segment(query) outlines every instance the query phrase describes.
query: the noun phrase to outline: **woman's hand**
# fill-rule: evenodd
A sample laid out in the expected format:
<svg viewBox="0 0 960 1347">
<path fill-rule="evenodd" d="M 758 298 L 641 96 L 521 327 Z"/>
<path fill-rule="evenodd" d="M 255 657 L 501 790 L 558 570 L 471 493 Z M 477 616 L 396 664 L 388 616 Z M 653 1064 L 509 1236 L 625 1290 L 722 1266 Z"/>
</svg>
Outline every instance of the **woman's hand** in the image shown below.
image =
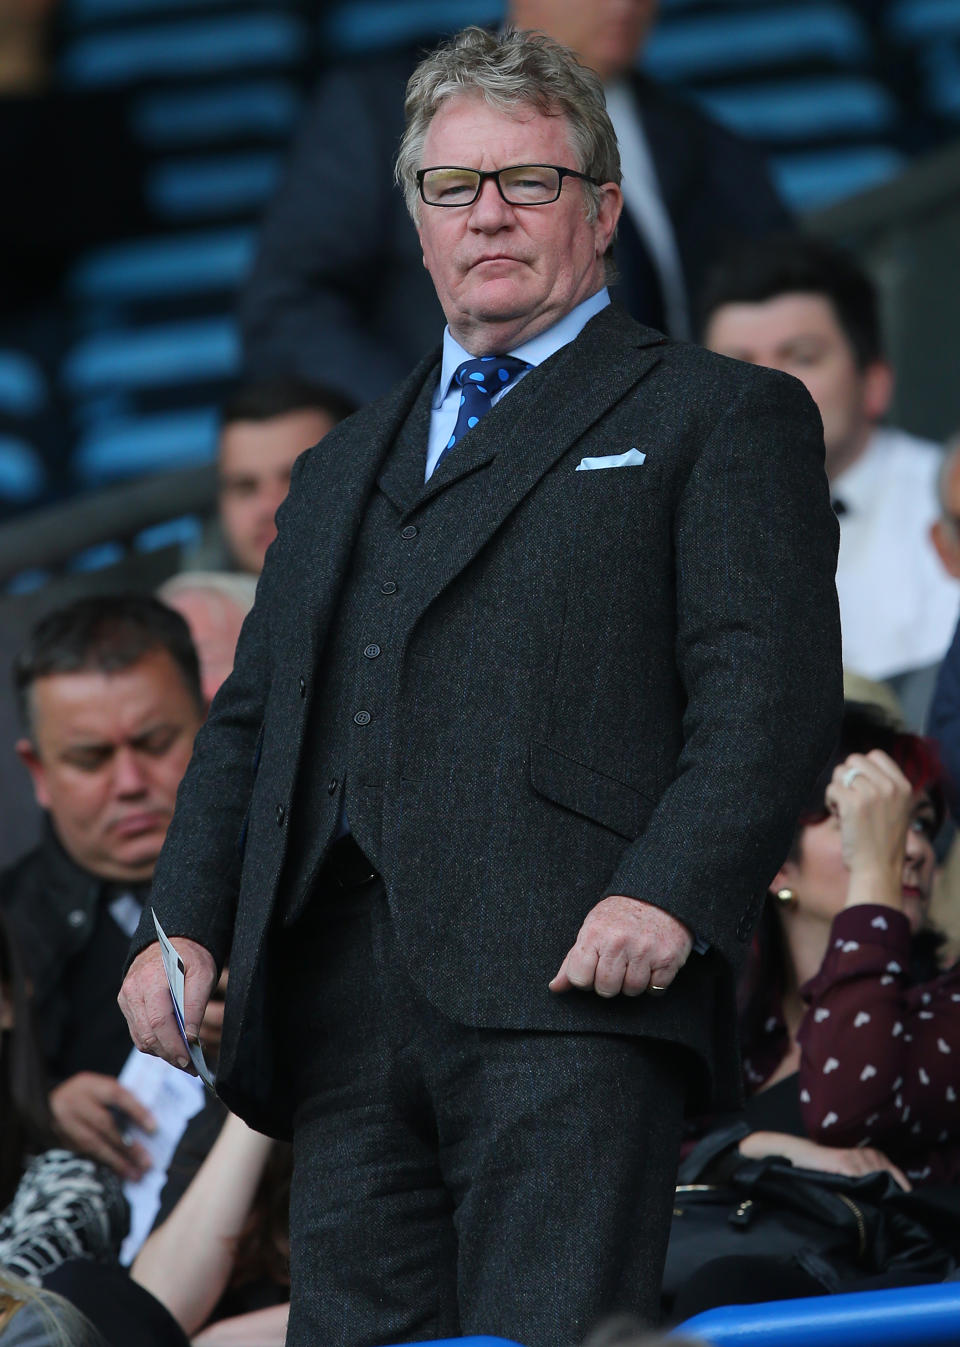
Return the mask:
<svg viewBox="0 0 960 1347">
<path fill-rule="evenodd" d="M 901 909 L 907 831 L 913 805 L 914 789 L 896 763 L 882 750 L 876 749 L 866 754 L 852 754 L 837 766 L 825 793 L 825 802 L 840 824 L 843 859 L 851 875 L 846 907 L 864 903 L 878 903 Z"/>
<path fill-rule="evenodd" d="M 855 1177 L 879 1171 L 889 1172 L 901 1188 L 910 1192 L 911 1185 L 905 1174 L 881 1151 L 868 1147 L 844 1148 L 826 1146 L 791 1134 L 759 1131 L 748 1134 L 739 1144 L 739 1152 L 746 1158 L 760 1159 L 776 1155 L 788 1159 L 797 1167 L 834 1173 Z"/>
</svg>

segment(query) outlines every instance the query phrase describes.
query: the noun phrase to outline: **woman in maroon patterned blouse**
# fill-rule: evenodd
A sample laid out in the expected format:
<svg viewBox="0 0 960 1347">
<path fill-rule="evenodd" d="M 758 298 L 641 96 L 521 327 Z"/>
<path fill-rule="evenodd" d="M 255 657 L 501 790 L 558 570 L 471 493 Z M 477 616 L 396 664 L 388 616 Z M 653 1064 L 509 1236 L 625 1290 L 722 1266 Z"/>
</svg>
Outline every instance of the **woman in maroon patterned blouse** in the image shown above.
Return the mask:
<svg viewBox="0 0 960 1347">
<path fill-rule="evenodd" d="M 936 940 L 922 933 L 935 865 L 933 840 L 945 811 L 940 770 L 934 749 L 918 736 L 899 732 L 875 709 L 848 703 L 838 757 L 821 801 L 803 817 L 789 857 L 773 881 L 769 911 L 759 937 L 742 1029 L 749 1119 L 756 1129 L 738 1147 L 744 1156 L 784 1155 L 803 1167 L 855 1174 L 888 1169 L 902 1185 L 960 1179 L 960 966 L 940 973 L 934 958 Z"/>
<path fill-rule="evenodd" d="M 941 972 L 935 959 L 939 938 L 924 927 L 935 864 L 933 840 L 946 810 L 941 770 L 931 743 L 896 729 L 877 709 L 848 702 L 839 747 L 825 786 L 801 818 L 789 856 L 774 879 L 745 984 L 741 1023 L 748 1132 L 737 1145 L 744 1157 L 783 1156 L 801 1168 L 855 1175 L 886 1169 L 901 1186 L 960 1182 L 960 966 Z M 689 1276 L 672 1301 L 675 1322 L 713 1306 L 824 1293 L 823 1284 L 791 1259 L 734 1254 L 713 1259 Z M 867 1279 L 846 1289 L 903 1284 L 923 1278 L 894 1274 Z M 729 1150 L 703 1178 L 722 1178 L 737 1159 Z"/>
</svg>

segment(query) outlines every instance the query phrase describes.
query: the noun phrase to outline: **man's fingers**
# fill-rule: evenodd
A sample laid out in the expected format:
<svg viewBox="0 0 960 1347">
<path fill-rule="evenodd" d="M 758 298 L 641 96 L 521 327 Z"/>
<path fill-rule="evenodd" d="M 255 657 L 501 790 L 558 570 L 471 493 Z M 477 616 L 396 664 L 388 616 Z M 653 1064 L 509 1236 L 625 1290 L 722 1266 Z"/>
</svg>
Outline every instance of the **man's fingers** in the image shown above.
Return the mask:
<svg viewBox="0 0 960 1347">
<path fill-rule="evenodd" d="M 575 944 L 567 953 L 557 973 L 548 985 L 552 992 L 563 992 L 575 989 L 588 989 L 592 987 L 597 958 L 595 950 L 592 955 Z"/>
<path fill-rule="evenodd" d="M 628 964 L 627 954 L 623 949 L 599 954 L 597 958 L 593 980 L 593 988 L 599 996 L 609 998 L 618 995 L 623 987 Z"/>
</svg>

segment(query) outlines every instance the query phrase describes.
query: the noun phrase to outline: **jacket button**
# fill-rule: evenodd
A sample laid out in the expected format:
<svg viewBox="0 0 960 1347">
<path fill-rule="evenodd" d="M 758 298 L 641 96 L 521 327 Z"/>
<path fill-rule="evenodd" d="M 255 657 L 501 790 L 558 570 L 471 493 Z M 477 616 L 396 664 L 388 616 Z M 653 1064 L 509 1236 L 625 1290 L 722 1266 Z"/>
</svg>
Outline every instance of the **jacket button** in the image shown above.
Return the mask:
<svg viewBox="0 0 960 1347">
<path fill-rule="evenodd" d="M 283 804 L 278 804 L 275 811 L 277 824 L 282 827 L 285 819 L 285 809 Z"/>
<path fill-rule="evenodd" d="M 410 540 L 416 537 L 419 531 L 417 527 L 413 525 L 406 525 L 401 531 L 401 537 L 405 540 Z"/>
<path fill-rule="evenodd" d="M 307 687 L 305 679 L 301 676 L 299 679 L 299 693 L 302 699 L 306 694 L 306 687 Z"/>
<path fill-rule="evenodd" d="M 385 581 L 381 586 L 381 593 L 385 595 L 394 595 L 397 591 L 397 584 L 392 581 Z"/>
<path fill-rule="evenodd" d="M 328 795 L 332 796 L 335 794 L 338 787 L 338 781 L 334 778 L 329 781 L 327 788 Z"/>
<path fill-rule="evenodd" d="M 354 714 L 354 723 L 360 726 L 364 726 L 370 723 L 371 719 L 371 715 L 368 711 L 362 710 Z"/>
<path fill-rule="evenodd" d="M 68 924 L 73 928 L 77 929 L 85 924 L 86 918 L 85 912 L 81 909 L 75 909 L 70 911 L 67 917 Z"/>
<path fill-rule="evenodd" d="M 366 646 L 364 650 L 364 655 L 369 659 L 373 659 L 379 656 L 381 652 L 381 647 L 374 643 Z"/>
</svg>

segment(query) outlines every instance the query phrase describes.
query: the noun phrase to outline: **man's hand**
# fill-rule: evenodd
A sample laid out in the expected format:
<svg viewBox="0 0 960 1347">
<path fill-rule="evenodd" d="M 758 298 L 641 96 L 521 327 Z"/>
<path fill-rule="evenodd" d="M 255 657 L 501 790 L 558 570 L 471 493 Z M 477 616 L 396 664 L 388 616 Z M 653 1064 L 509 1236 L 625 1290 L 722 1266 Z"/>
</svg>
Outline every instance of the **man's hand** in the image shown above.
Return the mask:
<svg viewBox="0 0 960 1347">
<path fill-rule="evenodd" d="M 138 955 L 129 969 L 118 997 L 119 1004 L 126 1018 L 134 1044 L 142 1051 L 158 1056 L 178 1067 L 196 1074 L 189 1060 L 178 1029 L 169 988 L 164 970 L 159 942 L 153 942 Z M 191 1042 L 198 1041 L 200 1026 L 216 980 L 216 969 L 213 957 L 205 947 L 185 937 L 175 937 L 170 941 L 184 964 L 184 1020 L 187 1037 Z"/>
<path fill-rule="evenodd" d="M 593 990 L 602 997 L 637 996 L 653 988 L 662 991 L 669 987 L 691 952 L 693 939 L 689 928 L 661 908 L 638 899 L 613 894 L 599 902 L 588 914 L 573 945 L 549 986 L 551 991 L 562 992 L 572 989 Z"/>
<path fill-rule="evenodd" d="M 156 1122 L 147 1109 L 113 1077 L 90 1072 L 81 1072 L 70 1077 L 50 1092 L 50 1105 L 57 1131 L 72 1148 L 109 1166 L 125 1179 L 136 1181 L 150 1168 L 150 1160 L 146 1150 L 137 1143 L 127 1141 L 124 1135 L 125 1118 L 152 1133 Z"/>
</svg>

